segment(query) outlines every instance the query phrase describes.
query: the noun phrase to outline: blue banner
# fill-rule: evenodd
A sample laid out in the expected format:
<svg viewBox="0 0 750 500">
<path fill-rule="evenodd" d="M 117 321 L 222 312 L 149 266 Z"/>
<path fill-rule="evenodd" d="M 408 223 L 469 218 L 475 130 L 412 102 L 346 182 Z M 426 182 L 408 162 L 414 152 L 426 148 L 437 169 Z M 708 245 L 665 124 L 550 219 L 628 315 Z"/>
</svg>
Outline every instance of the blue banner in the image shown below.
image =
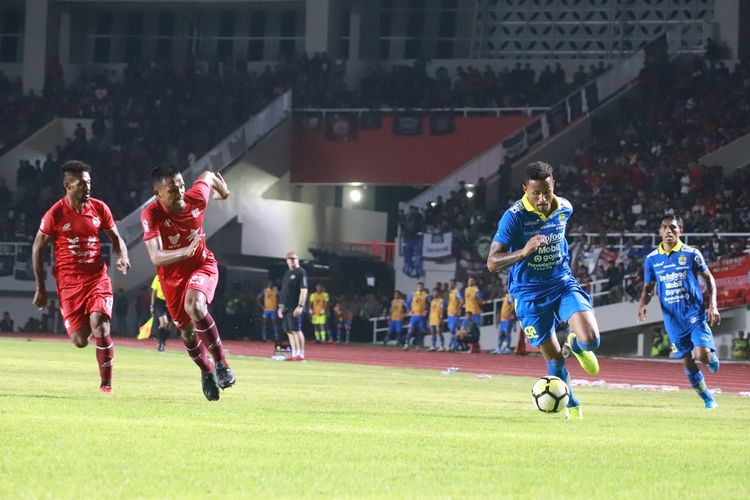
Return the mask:
<svg viewBox="0 0 750 500">
<path fill-rule="evenodd" d="M 402 237 L 402 253 L 404 260 L 403 269 L 403 273 L 412 278 L 418 278 L 424 275 L 423 267 L 422 248 L 422 235 L 418 235 L 413 237 Z"/>
</svg>

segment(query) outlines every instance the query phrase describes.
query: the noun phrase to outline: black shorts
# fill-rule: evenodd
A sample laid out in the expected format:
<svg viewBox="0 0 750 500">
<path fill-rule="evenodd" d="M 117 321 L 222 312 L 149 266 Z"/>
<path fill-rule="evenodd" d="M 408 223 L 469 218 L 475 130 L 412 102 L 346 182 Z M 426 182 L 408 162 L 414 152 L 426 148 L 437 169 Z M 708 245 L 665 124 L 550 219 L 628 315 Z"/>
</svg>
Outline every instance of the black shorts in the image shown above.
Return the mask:
<svg viewBox="0 0 750 500">
<path fill-rule="evenodd" d="M 302 329 L 302 314 L 295 318 L 293 314 L 294 309 L 290 309 L 284 311 L 282 315 L 281 323 L 282 329 L 285 333 L 301 331 Z"/>
<path fill-rule="evenodd" d="M 169 320 L 171 320 L 166 304 L 165 300 L 160 299 L 156 297 L 154 300 L 153 313 L 156 318 L 166 315 Z"/>
</svg>

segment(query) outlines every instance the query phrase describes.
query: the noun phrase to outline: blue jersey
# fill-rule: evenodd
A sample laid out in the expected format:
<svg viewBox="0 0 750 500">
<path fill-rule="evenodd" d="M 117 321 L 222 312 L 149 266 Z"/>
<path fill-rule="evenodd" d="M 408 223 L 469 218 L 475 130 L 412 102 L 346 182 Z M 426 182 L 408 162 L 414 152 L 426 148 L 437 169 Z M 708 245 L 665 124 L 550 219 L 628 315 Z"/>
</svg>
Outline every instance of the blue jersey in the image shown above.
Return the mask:
<svg viewBox="0 0 750 500">
<path fill-rule="evenodd" d="M 706 316 L 703 295 L 698 277 L 698 272 L 706 272 L 708 268 L 700 250 L 679 242 L 668 254 L 661 245 L 647 256 L 644 265 L 644 282 L 647 284 L 655 282 L 667 332 L 674 335 L 687 331 L 694 324 L 705 321 Z"/>
<path fill-rule="evenodd" d="M 569 252 L 565 234 L 566 226 L 573 212 L 572 206 L 568 200 L 560 197 L 554 197 L 553 202 L 554 211 L 547 217 L 535 209 L 525 196 L 508 208 L 500 219 L 494 241 L 501 243 L 512 252 L 522 249 L 535 234 L 544 234 L 548 241 L 539 247 L 534 254 L 512 265 L 509 271 L 508 286 L 509 293 L 518 300 L 531 301 L 553 294 L 560 293 L 573 278 L 569 265 Z"/>
</svg>

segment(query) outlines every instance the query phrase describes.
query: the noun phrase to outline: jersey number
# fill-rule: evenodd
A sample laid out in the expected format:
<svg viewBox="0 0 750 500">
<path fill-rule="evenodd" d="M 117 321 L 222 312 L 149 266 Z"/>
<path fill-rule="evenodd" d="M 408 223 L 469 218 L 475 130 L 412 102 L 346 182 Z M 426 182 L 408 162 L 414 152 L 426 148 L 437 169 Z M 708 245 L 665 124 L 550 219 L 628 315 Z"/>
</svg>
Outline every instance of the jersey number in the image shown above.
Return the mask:
<svg viewBox="0 0 750 500">
<path fill-rule="evenodd" d="M 532 326 L 528 326 L 524 328 L 524 332 L 527 338 L 532 339 L 534 339 L 538 337 L 538 335 L 536 329 Z"/>
</svg>

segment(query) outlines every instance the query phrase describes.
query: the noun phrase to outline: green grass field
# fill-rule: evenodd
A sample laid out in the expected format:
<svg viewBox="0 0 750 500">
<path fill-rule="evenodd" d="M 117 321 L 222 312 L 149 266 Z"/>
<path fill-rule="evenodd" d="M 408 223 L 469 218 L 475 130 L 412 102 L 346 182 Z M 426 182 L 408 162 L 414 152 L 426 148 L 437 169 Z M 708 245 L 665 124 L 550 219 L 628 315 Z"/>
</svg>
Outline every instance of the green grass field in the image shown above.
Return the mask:
<svg viewBox="0 0 750 500">
<path fill-rule="evenodd" d="M 750 494 L 747 470 L 750 462 L 750 401 L 731 394 L 718 395 L 720 409 L 708 413 L 693 392 L 655 393 L 587 388 L 577 390 L 586 407 L 586 420 L 566 422 L 561 415 L 545 415 L 533 409 L 528 395 L 532 379 L 511 377 L 484 379 L 464 372 L 445 377 L 436 371 L 311 362 L 285 363 L 260 358 L 232 358 L 238 381 L 216 404 L 203 400 L 197 369 L 183 353 L 117 348 L 114 395 L 100 395 L 93 349 L 78 350 L 66 343 L 0 339 L 0 498 L 35 498 L 336 497 L 421 497 L 430 498 L 501 497 L 544 498 L 554 497 L 747 498 Z"/>
</svg>

